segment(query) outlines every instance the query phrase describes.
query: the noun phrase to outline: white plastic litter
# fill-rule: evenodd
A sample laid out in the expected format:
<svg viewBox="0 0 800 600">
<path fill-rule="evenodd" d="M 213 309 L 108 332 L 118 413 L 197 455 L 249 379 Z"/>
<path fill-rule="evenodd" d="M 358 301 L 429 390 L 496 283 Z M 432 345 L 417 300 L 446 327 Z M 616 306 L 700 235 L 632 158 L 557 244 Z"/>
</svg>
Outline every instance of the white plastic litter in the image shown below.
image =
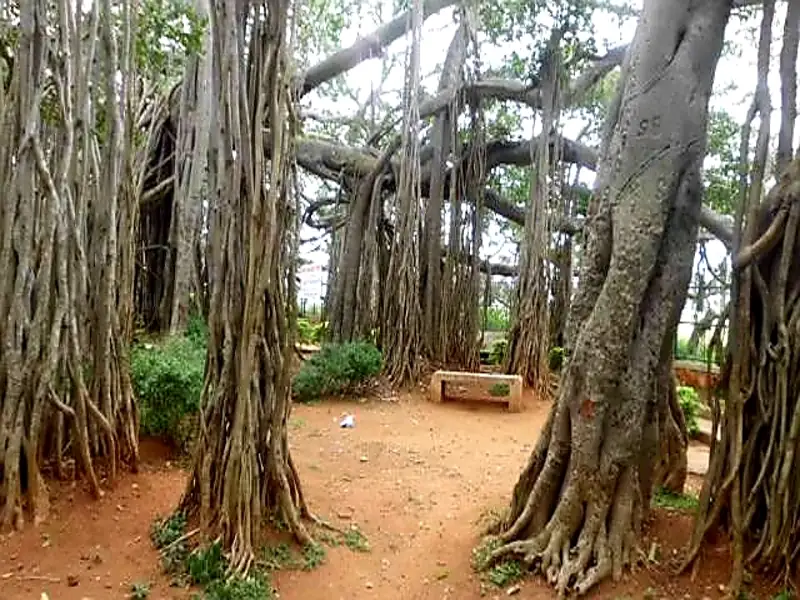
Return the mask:
<svg viewBox="0 0 800 600">
<path fill-rule="evenodd" d="M 351 428 L 355 427 L 355 420 L 353 415 L 345 415 L 341 420 L 339 424 L 341 428 Z"/>
</svg>

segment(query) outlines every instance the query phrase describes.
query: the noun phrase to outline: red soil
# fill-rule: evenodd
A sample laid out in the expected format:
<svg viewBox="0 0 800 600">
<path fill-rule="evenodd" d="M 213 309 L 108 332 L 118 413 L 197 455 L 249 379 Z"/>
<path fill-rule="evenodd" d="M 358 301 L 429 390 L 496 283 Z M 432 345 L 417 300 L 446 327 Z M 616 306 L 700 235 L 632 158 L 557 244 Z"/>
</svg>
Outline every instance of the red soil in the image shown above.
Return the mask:
<svg viewBox="0 0 800 600">
<path fill-rule="evenodd" d="M 356 523 L 369 541 L 371 552 L 353 552 L 345 547 L 328 548 L 325 564 L 312 572 L 286 571 L 276 573 L 273 580 L 283 600 L 441 599 L 466 600 L 506 597 L 506 591 L 483 583 L 470 567 L 471 551 L 479 540 L 480 522 L 488 511 L 503 509 L 546 416 L 548 404 L 529 399 L 525 412 L 511 415 L 501 406 L 447 403 L 435 406 L 416 396 L 402 396 L 395 401 L 329 402 L 315 406 L 296 406 L 290 424 L 293 450 L 311 506 L 321 516 L 343 528 Z M 150 598 L 190 598 L 189 591 L 171 588 L 159 568 L 147 534 L 154 518 L 176 506 L 184 485 L 185 473 L 167 458 L 166 451 L 157 442 L 144 442 L 142 472 L 125 476 L 98 502 L 91 501 L 81 486 L 51 484 L 51 513 L 46 522 L 0 538 L 0 600 L 38 599 L 46 591 L 51 600 L 111 599 L 126 598 L 133 582 L 151 582 Z M 645 551 L 658 544 L 659 564 L 630 575 L 618 584 L 605 584 L 591 598 L 722 598 L 728 575 L 728 555 L 724 545 L 708 551 L 695 581 L 674 575 L 672 568 L 691 532 L 691 517 L 657 510 L 646 531 Z M 515 598 L 545 600 L 556 596 L 538 577 L 524 580 Z M 355 429 L 339 429 L 338 418 L 346 412 L 355 414 Z M 770 598 L 762 587 L 757 597 Z"/>
</svg>

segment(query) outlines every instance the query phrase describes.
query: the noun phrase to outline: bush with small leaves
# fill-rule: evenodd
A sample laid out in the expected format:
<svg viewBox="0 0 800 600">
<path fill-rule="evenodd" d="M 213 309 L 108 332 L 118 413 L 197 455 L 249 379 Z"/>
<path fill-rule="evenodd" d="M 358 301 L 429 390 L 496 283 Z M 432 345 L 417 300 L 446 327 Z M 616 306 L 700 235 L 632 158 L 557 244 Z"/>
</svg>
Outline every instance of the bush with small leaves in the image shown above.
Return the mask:
<svg viewBox="0 0 800 600">
<path fill-rule="evenodd" d="M 186 563 L 189 576 L 193 584 L 206 586 L 224 577 L 226 568 L 226 562 L 219 542 L 215 542 L 209 546 L 195 549 L 188 557 Z"/>
<path fill-rule="evenodd" d="M 564 348 L 556 346 L 550 349 L 548 357 L 548 361 L 550 370 L 556 372 L 560 372 L 563 368 L 566 357 L 566 352 Z"/>
<path fill-rule="evenodd" d="M 693 387 L 683 386 L 679 386 L 677 389 L 679 404 L 683 412 L 686 425 L 687 432 L 690 437 L 696 436 L 700 432 L 698 417 L 702 408 L 702 405 L 698 393 Z"/>
<path fill-rule="evenodd" d="M 133 347 L 131 353 L 131 368 L 132 382 L 141 408 L 141 427 L 144 434 L 164 438 L 182 451 L 187 451 L 196 427 L 196 422 L 203 385 L 206 354 L 205 331 L 196 323 L 185 336 L 177 336 L 155 343 L 140 343 Z"/>
<path fill-rule="evenodd" d="M 508 343 L 506 339 L 501 339 L 494 342 L 491 347 L 489 360 L 491 365 L 499 365 L 503 363 L 507 355 L 508 347 Z"/>
<path fill-rule="evenodd" d="M 381 352 L 372 344 L 365 342 L 353 342 L 340 344 L 325 344 L 319 352 L 303 363 L 301 369 L 293 380 L 292 388 L 294 397 L 302 402 L 309 402 L 325 396 L 353 393 L 359 387 L 380 373 L 383 363 Z"/>
<path fill-rule="evenodd" d="M 188 556 L 188 549 L 185 542 L 180 540 L 185 535 L 186 523 L 186 518 L 183 513 L 177 512 L 168 517 L 156 519 L 151 528 L 150 536 L 154 546 L 160 551 L 162 567 L 166 573 L 180 573 L 184 568 L 184 564 Z"/>
<path fill-rule="evenodd" d="M 206 587 L 204 595 L 204 600 L 270 600 L 275 598 L 272 587 L 267 578 L 260 573 L 256 572 L 245 578 L 239 578 L 235 577 L 229 580 L 216 580 Z"/>
<path fill-rule="evenodd" d="M 297 318 L 297 339 L 300 343 L 311 344 L 315 344 L 319 343 L 323 340 L 326 330 L 326 323 L 322 322 L 313 322 L 305 318 Z"/>
</svg>

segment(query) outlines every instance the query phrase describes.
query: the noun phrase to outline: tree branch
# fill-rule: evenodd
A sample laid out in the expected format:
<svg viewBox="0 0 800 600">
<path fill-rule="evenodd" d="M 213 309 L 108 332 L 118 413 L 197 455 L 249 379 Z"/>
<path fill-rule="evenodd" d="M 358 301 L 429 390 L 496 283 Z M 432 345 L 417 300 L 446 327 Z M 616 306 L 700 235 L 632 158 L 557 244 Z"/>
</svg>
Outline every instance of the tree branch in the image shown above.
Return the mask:
<svg viewBox="0 0 800 600">
<path fill-rule="evenodd" d="M 447 88 L 435 96 L 423 102 L 420 106 L 420 117 L 425 118 L 432 115 L 450 105 L 459 95 L 518 102 L 536 109 L 541 109 L 541 93 L 539 87 L 516 80 L 493 78 L 464 84 L 460 86 Z M 565 105 L 569 105 L 580 101 L 589 89 L 615 68 L 621 64 L 628 47 L 627 45 L 612 49 L 604 56 L 597 59 L 582 73 L 569 84 Z"/>
<path fill-rule="evenodd" d="M 381 26 L 370 34 L 357 40 L 353 45 L 338 51 L 318 64 L 308 69 L 301 75 L 296 83 L 300 96 L 305 95 L 322 84 L 348 71 L 364 61 L 373 58 L 379 57 L 386 47 L 406 33 L 412 22 L 410 10 L 403 13 Z M 423 20 L 449 6 L 456 4 L 458 0 L 425 0 L 423 4 Z"/>
<path fill-rule="evenodd" d="M 732 247 L 733 239 L 732 220 L 726 216 L 718 214 L 706 207 L 701 207 L 700 211 L 696 214 L 697 223 L 718 239 L 729 249 Z"/>
<path fill-rule="evenodd" d="M 376 168 L 379 158 L 372 149 L 357 149 L 319 138 L 305 138 L 297 141 L 297 162 L 303 168 L 325 179 L 339 181 L 344 177 L 360 178 L 368 175 Z M 487 170 L 504 164 L 522 166 L 531 165 L 530 141 L 509 142 L 497 140 L 487 143 L 486 156 Z M 703 206 L 696 217 L 699 224 L 730 249 L 733 238 L 732 226 L 727 218 Z M 503 198 L 497 191 L 487 187 L 484 198 L 484 205 L 494 213 L 520 225 L 524 225 L 525 218 L 524 210 Z M 562 145 L 561 155 L 564 160 L 594 170 L 597 166 L 597 153 L 593 148 L 561 137 Z M 580 232 L 583 227 L 583 219 L 572 221 L 562 221 L 554 223 L 554 228 L 562 233 L 573 234 Z M 425 195 L 430 179 L 430 165 L 422 171 L 422 190 Z M 589 193 L 588 188 L 579 185 L 577 192 Z M 387 178 L 387 185 L 393 186 L 392 178 Z M 426 149 L 422 150 L 422 156 L 426 156 Z"/>
</svg>

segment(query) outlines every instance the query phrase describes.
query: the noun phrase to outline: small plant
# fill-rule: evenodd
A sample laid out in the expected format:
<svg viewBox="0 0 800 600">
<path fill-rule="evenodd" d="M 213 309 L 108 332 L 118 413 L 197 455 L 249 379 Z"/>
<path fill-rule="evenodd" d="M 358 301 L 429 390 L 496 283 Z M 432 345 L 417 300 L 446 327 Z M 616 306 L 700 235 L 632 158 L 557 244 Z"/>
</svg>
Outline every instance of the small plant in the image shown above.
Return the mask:
<svg viewBox="0 0 800 600">
<path fill-rule="evenodd" d="M 184 535 L 187 523 L 185 515 L 181 512 L 176 512 L 169 516 L 156 519 L 151 526 L 150 537 L 152 542 L 156 549 L 162 549 L 167 546 L 174 543 Z"/>
<path fill-rule="evenodd" d="M 654 494 L 651 502 L 652 506 L 672 510 L 691 512 L 695 511 L 698 507 L 698 498 L 685 494 L 676 494 L 660 487 Z"/>
<path fill-rule="evenodd" d="M 383 365 L 382 355 L 374 345 L 366 342 L 352 342 L 341 344 L 328 344 L 322 347 L 320 351 L 305 362 L 293 381 L 292 388 L 294 396 L 301 402 L 309 402 L 325 396 L 350 393 L 380 372 Z"/>
<path fill-rule="evenodd" d="M 148 583 L 138 582 L 131 585 L 131 591 L 129 596 L 130 600 L 145 600 L 149 597 L 150 593 L 150 586 Z"/>
<path fill-rule="evenodd" d="M 482 571 L 486 569 L 488 564 L 489 558 L 494 550 L 496 550 L 500 545 L 500 541 L 496 538 L 488 538 L 472 550 L 472 566 L 475 571 Z"/>
<path fill-rule="evenodd" d="M 796 600 L 796 595 L 792 590 L 788 589 L 784 589 L 777 594 L 772 600 Z"/>
<path fill-rule="evenodd" d="M 272 587 L 267 577 L 257 572 L 245 578 L 239 578 L 235 577 L 228 580 L 218 579 L 212 582 L 206 587 L 204 595 L 204 600 L 270 600 L 275 598 Z"/>
<path fill-rule="evenodd" d="M 516 582 L 523 578 L 524 574 L 524 570 L 522 564 L 516 560 L 509 560 L 496 564 L 489 572 L 488 578 L 491 583 L 498 587 L 503 587 Z"/>
<path fill-rule="evenodd" d="M 202 586 L 206 586 L 217 580 L 222 579 L 225 573 L 226 566 L 226 562 L 223 556 L 221 546 L 219 542 L 215 542 L 209 546 L 195 549 L 187 558 L 186 565 L 191 582 Z"/>
<path fill-rule="evenodd" d="M 354 551 L 365 552 L 369 552 L 370 548 L 368 540 L 360 530 L 355 527 L 352 527 L 346 531 L 344 535 L 344 542 L 347 547 Z"/>
<path fill-rule="evenodd" d="M 307 571 L 313 570 L 323 564 L 326 556 L 326 550 L 321 544 L 317 543 L 307 544 L 303 549 L 303 569 Z"/>
<path fill-rule="evenodd" d="M 550 370 L 556 372 L 560 372 L 563 368 L 566 357 L 566 352 L 564 348 L 556 346 L 550 349 L 548 356 L 548 361 Z"/>
<path fill-rule="evenodd" d="M 295 568 L 299 566 L 299 561 L 288 544 L 283 542 L 275 546 L 266 547 L 263 552 L 263 561 L 264 567 L 268 570 L 278 570 L 290 568 Z"/>
<path fill-rule="evenodd" d="M 687 432 L 690 437 L 695 437 L 700 431 L 698 416 L 702 408 L 702 404 L 696 391 L 693 387 L 685 386 L 677 386 L 678 401 L 684 415 Z"/>
<path fill-rule="evenodd" d="M 493 397 L 507 397 L 510 393 L 510 388 L 509 384 L 505 383 L 495 383 L 489 390 L 489 394 Z"/>
<path fill-rule="evenodd" d="M 186 530 L 186 516 L 179 511 L 167 517 L 156 519 L 151 527 L 150 537 L 156 549 L 160 550 L 162 567 L 166 573 L 178 573 L 182 571 L 188 555 L 188 549 L 185 542 L 180 541 Z"/>
<path fill-rule="evenodd" d="M 314 323 L 308 319 L 304 318 L 297 318 L 297 341 L 306 344 L 316 344 L 321 342 L 324 338 L 326 329 L 326 325 L 324 322 Z"/>
<path fill-rule="evenodd" d="M 501 339 L 494 342 L 491 347 L 489 360 L 491 364 L 496 365 L 503 364 L 506 358 L 508 350 L 508 343 L 506 339 Z"/>
</svg>

